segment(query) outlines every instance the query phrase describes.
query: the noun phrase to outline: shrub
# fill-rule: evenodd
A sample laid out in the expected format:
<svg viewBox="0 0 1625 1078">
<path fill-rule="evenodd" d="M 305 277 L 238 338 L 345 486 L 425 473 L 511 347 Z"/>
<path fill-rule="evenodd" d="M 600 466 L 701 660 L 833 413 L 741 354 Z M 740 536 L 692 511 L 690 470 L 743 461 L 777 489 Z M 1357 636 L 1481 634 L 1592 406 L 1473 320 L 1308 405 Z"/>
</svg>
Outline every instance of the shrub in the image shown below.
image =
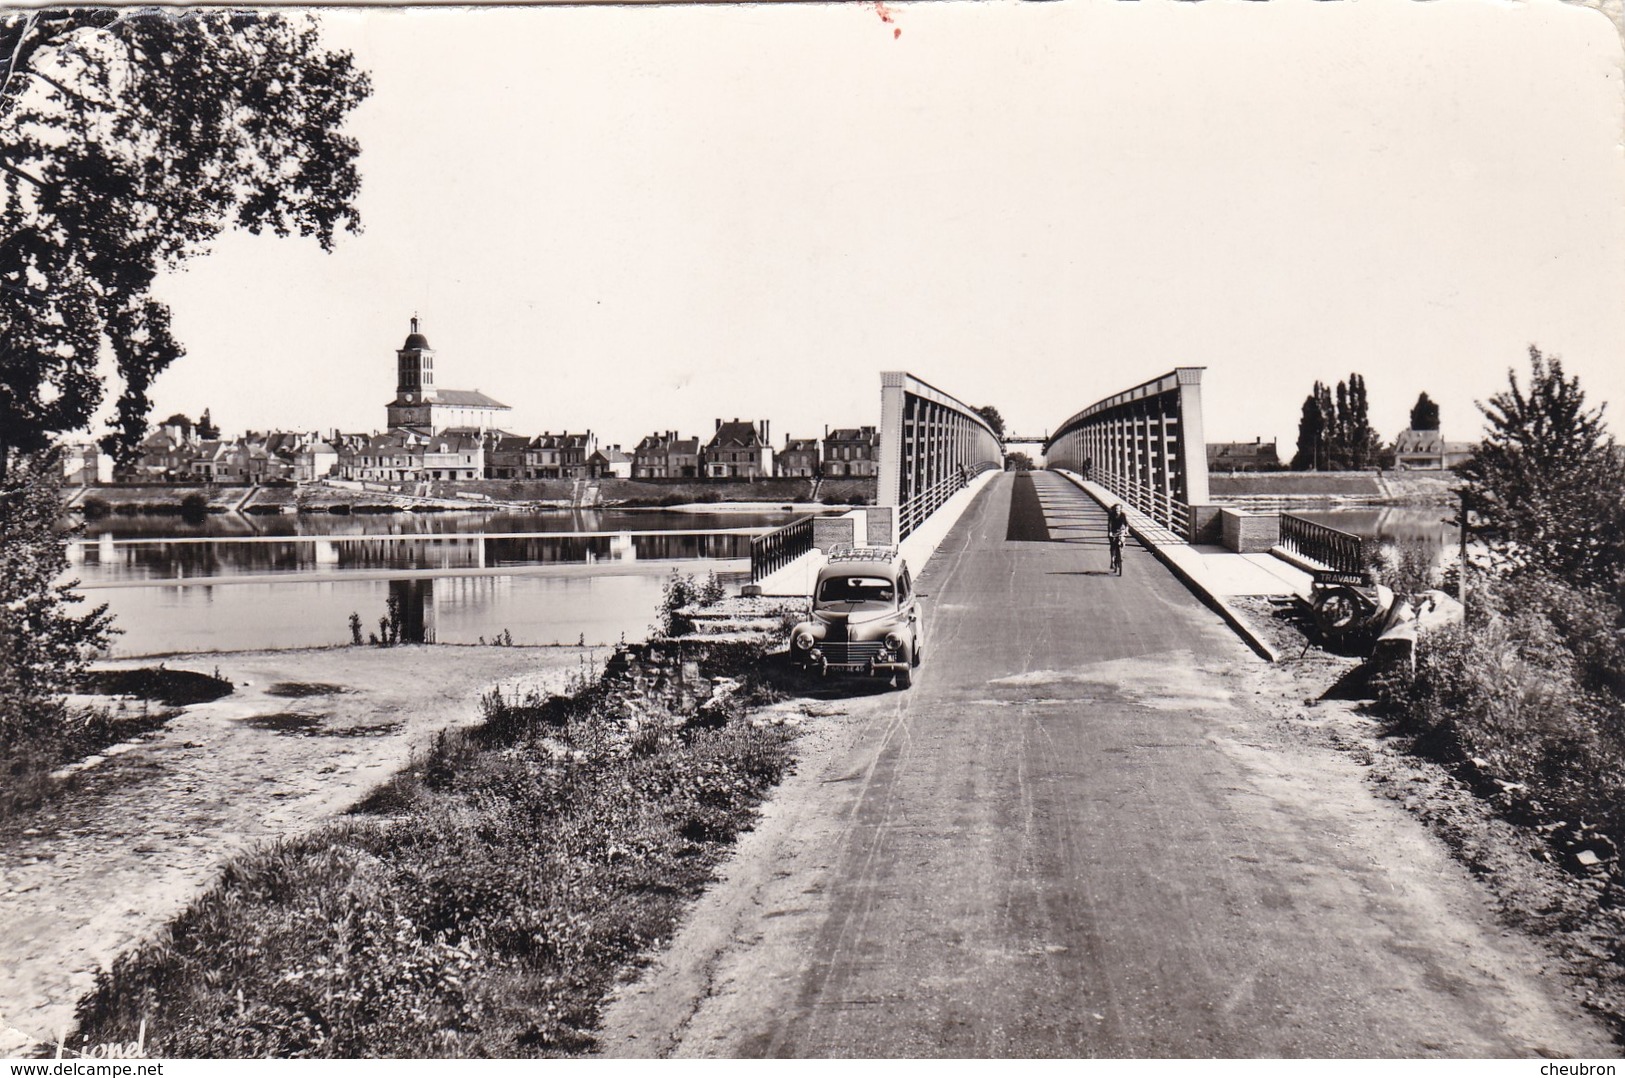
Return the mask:
<svg viewBox="0 0 1625 1078">
<path fill-rule="evenodd" d="M 1435 547 L 1423 539 L 1402 539 L 1376 546 L 1370 566 L 1374 578 L 1392 590 L 1397 597 L 1404 598 L 1439 586 L 1442 576 L 1437 564 Z"/>
<path fill-rule="evenodd" d="M 86 520 L 99 520 L 108 516 L 112 510 L 110 505 L 105 499 L 95 496 L 87 496 L 80 503 L 83 514 Z"/>
<path fill-rule="evenodd" d="M 698 605 L 706 607 L 713 606 L 722 601 L 726 596 L 726 587 L 713 569 L 708 572 L 706 578 L 698 584 L 695 593 Z"/>
<path fill-rule="evenodd" d="M 1467 624 L 1428 635 L 1413 673 L 1389 685 L 1386 705 L 1401 728 L 1415 735 L 1419 749 L 1450 763 L 1482 760 L 1473 770 L 1528 788 L 1511 806 L 1515 816 L 1588 821 L 1599 825 L 1617 843 L 1625 840 L 1625 703 L 1617 690 L 1621 658 L 1620 611 L 1607 596 L 1548 578 L 1524 577 L 1480 589 L 1473 597 Z"/>
<path fill-rule="evenodd" d="M 693 623 L 679 613 L 682 609 L 695 605 L 697 597 L 697 589 L 692 575 L 682 575 L 674 568 L 663 584 L 661 598 L 657 613 L 657 621 L 654 627 L 657 636 L 668 637 L 684 635 L 692 631 Z"/>
<path fill-rule="evenodd" d="M 199 492 L 192 492 L 185 495 L 180 501 L 180 514 L 187 522 L 198 523 L 205 519 L 208 513 L 209 505 L 208 496 Z"/>
</svg>

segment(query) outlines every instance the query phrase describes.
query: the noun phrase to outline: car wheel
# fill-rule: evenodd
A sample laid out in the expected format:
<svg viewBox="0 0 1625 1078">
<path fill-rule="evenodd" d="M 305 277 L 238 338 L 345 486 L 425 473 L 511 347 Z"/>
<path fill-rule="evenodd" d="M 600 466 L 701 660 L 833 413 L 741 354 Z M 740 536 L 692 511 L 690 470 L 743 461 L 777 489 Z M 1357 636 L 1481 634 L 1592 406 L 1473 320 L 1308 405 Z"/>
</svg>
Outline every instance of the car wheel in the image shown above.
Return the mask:
<svg viewBox="0 0 1625 1078">
<path fill-rule="evenodd" d="M 897 672 L 896 677 L 896 687 L 900 690 L 905 690 L 911 687 L 912 681 L 912 675 L 910 670 L 906 668 Z"/>
</svg>

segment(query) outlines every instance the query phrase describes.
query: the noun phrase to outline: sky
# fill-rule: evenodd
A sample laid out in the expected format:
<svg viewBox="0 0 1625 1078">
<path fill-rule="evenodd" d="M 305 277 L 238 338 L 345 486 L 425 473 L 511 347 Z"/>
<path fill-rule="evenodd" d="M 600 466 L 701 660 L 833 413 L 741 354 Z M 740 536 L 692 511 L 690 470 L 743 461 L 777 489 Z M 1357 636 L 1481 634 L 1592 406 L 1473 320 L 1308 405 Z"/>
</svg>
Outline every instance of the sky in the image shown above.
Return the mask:
<svg viewBox="0 0 1625 1078">
<path fill-rule="evenodd" d="M 1422 390 L 1441 405 L 1446 438 L 1476 439 L 1483 424 L 1472 402 L 1498 391 L 1532 342 L 1561 357 L 1595 402 L 1625 399 L 1625 107 L 1619 34 L 1603 14 L 1554 1 L 1170 1 L 939 2 L 912 4 L 323 11 L 325 40 L 354 52 L 376 87 L 349 127 L 361 144 L 363 232 L 325 255 L 314 242 L 233 234 L 160 287 L 188 353 L 156 382 L 154 416 L 208 409 L 224 429 L 381 429 L 409 317 L 421 317 L 442 387 L 478 389 L 510 405 L 513 432 L 592 428 L 607 445 L 666 429 L 709 434 L 716 418 L 769 418 L 774 442 L 879 420 L 879 371 L 904 369 L 972 405 L 995 404 L 1015 432 L 1044 433 L 1092 402 L 1181 366 L 1202 366 L 1208 440 L 1278 439 L 1289 457 L 1301 403 L 1314 381 L 1365 375 L 1376 429 L 1391 440 Z"/>
</svg>

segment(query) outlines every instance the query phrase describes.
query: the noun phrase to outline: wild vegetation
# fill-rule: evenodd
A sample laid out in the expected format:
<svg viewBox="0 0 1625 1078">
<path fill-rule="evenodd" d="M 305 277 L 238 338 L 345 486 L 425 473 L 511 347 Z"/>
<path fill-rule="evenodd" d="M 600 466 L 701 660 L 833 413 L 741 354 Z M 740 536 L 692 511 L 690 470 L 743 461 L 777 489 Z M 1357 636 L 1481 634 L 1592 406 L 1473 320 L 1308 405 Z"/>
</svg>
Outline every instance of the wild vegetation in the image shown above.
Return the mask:
<svg viewBox="0 0 1625 1078">
<path fill-rule="evenodd" d="M 431 750 L 343 822 L 245 855 L 157 941 L 120 959 L 81 1006 L 82 1031 L 94 1042 L 131 1040 L 143 1022 L 153 1052 L 182 1057 L 539 1056 L 578 1054 L 591 1048 L 601 999 L 616 979 L 671 936 L 681 908 L 710 878 L 716 862 L 788 765 L 788 731 L 747 717 L 763 690 L 751 686 L 754 649 L 718 649 L 702 660 L 703 674 L 743 677 L 745 686 L 696 707 L 680 678 L 683 655 L 655 649 L 600 680 L 586 671 L 566 697 L 486 698 L 482 726 L 440 735 Z"/>
<path fill-rule="evenodd" d="M 75 755 L 107 743 L 112 735 L 111 717 L 105 713 L 70 709 L 63 698 L 82 674 L 89 656 L 107 644 L 114 630 L 105 605 L 82 610 L 72 581 L 61 581 L 69 562 L 57 528 L 60 505 L 60 472 L 49 452 L 22 457 L 0 479 L 0 611 L 0 716 L 0 817 L 34 803 L 44 794 L 46 774 Z"/>
<path fill-rule="evenodd" d="M 1561 363 L 1531 347 L 1527 385 L 1509 371 L 1509 387 L 1480 406 L 1487 420 L 1486 437 L 1475 458 L 1461 469 L 1487 554 L 1470 568 L 1466 620 L 1461 626 L 1431 635 L 1412 672 L 1390 684 L 1386 704 L 1398 730 L 1414 736 L 1419 749 L 1458 766 L 1515 820 L 1540 825 L 1572 853 L 1591 851 L 1576 867 L 1606 868 L 1625 839 L 1625 579 L 1625 468 L 1599 409 L 1587 409 L 1577 378 L 1565 377 Z"/>
</svg>

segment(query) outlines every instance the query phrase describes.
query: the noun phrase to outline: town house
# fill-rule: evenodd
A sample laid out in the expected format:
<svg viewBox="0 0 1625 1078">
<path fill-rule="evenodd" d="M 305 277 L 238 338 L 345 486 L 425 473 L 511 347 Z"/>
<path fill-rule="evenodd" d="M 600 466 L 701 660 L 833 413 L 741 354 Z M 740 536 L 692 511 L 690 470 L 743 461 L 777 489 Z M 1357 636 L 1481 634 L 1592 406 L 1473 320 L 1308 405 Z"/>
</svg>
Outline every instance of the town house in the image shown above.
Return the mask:
<svg viewBox="0 0 1625 1078">
<path fill-rule="evenodd" d="M 717 418 L 715 433 L 702 452 L 704 473 L 707 478 L 761 478 L 772 475 L 773 453 L 768 437 L 769 421 L 750 422 L 736 419 L 725 421 Z"/>
</svg>

